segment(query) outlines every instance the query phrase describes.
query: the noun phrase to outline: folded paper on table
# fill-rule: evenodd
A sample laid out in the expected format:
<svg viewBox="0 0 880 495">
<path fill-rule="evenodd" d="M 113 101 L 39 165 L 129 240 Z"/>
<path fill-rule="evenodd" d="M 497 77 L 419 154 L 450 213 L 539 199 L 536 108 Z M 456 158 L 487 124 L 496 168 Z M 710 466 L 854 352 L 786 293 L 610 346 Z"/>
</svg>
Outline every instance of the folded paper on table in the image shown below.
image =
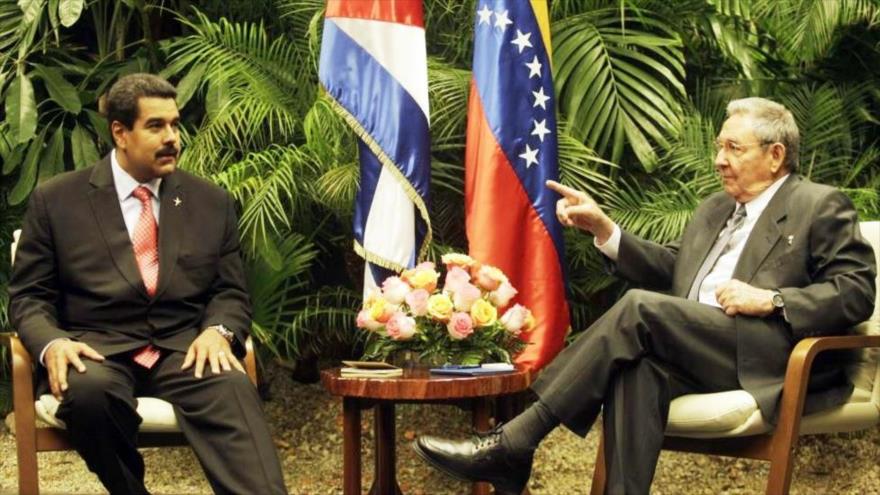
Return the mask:
<svg viewBox="0 0 880 495">
<path fill-rule="evenodd" d="M 460 376 L 474 376 L 505 373 L 511 372 L 515 370 L 514 365 L 509 363 L 483 363 L 485 364 L 474 366 L 444 366 L 430 369 L 431 374 L 459 375 Z"/>
</svg>

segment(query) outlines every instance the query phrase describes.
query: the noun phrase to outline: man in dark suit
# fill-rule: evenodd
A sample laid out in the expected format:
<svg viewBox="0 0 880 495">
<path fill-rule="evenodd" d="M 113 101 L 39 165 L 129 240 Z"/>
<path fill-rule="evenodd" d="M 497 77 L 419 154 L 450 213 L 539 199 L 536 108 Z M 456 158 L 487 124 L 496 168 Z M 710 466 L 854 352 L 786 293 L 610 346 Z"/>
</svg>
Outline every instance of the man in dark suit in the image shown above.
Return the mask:
<svg viewBox="0 0 880 495">
<path fill-rule="evenodd" d="M 179 150 L 179 118 L 174 87 L 165 80 L 149 74 L 134 74 L 117 80 L 107 95 L 107 114 L 116 149 L 93 166 L 54 177 L 33 191 L 25 218 L 10 287 L 10 315 L 27 350 L 38 359 L 38 388 L 50 391 L 61 402 L 55 417 L 65 422 L 73 445 L 111 494 L 145 494 L 143 460 L 135 446 L 140 419 L 136 412 L 136 395 L 155 396 L 171 402 L 182 431 L 191 444 L 216 493 L 286 494 L 279 461 L 256 392 L 238 359 L 244 355 L 243 344 L 250 327 L 250 304 L 245 285 L 233 199 L 223 189 L 175 168 Z"/>
<path fill-rule="evenodd" d="M 795 343 L 806 336 L 840 333 L 871 315 L 875 297 L 873 251 L 860 235 L 856 212 L 847 196 L 832 187 L 815 184 L 797 174 L 799 134 L 791 113 L 781 105 L 758 97 L 730 102 L 727 118 L 718 137 L 715 165 L 725 189 L 701 202 L 679 241 L 663 246 L 622 231 L 588 195 L 550 181 L 547 186 L 561 194 L 556 213 L 563 225 L 579 227 L 595 236 L 595 243 L 618 274 L 638 286 L 663 292 L 631 289 L 544 370 L 532 387 L 540 399 L 510 422 L 478 439 L 460 442 L 422 436 L 413 446 L 432 465 L 461 478 L 493 482 L 499 493 L 520 493 L 528 480 L 535 447 L 559 423 L 584 436 L 602 409 L 608 493 L 642 494 L 649 491 L 662 443 L 670 400 L 683 394 L 743 389 L 753 395 L 765 419 L 774 423 L 788 357 Z M 839 363 L 816 360 L 806 410 L 812 411 L 845 402 L 852 390 Z"/>
</svg>

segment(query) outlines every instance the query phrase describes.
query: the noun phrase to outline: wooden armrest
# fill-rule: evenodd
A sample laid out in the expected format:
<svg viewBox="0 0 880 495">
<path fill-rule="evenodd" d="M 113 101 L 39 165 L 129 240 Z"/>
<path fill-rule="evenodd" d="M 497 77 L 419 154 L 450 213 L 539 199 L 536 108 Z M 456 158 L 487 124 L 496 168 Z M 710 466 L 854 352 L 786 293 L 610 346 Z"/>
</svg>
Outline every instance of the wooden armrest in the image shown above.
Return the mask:
<svg viewBox="0 0 880 495">
<path fill-rule="evenodd" d="M 797 436 L 804 404 L 806 397 L 810 371 L 815 357 L 821 352 L 832 350 L 854 349 L 880 347 L 880 335 L 851 335 L 847 336 L 812 337 L 804 339 L 798 342 L 791 354 L 787 366 L 780 407 L 779 421 L 777 427 L 777 434 L 785 436 L 792 440 Z M 786 445 L 784 441 L 776 445 Z M 790 441 L 787 445 L 794 445 Z"/>
<path fill-rule="evenodd" d="M 34 401 L 33 388 L 33 361 L 17 335 L 11 335 L 9 338 L 12 360 L 12 370 L 13 388 L 14 394 L 13 399 L 14 405 L 17 409 L 18 404 L 29 404 L 32 409 Z"/>
<path fill-rule="evenodd" d="M 12 362 L 13 412 L 14 410 L 16 441 L 21 445 L 30 445 L 30 449 L 34 449 L 34 444 L 30 443 L 34 441 L 36 421 L 35 417 L 33 375 L 33 361 L 17 335 L 10 335 L 9 340 Z M 18 461 L 21 462 L 21 456 Z"/>
<path fill-rule="evenodd" d="M 255 386 L 258 386 L 258 380 L 256 360 L 252 337 L 248 336 L 245 342 L 245 346 L 246 354 L 244 360 L 244 366 L 249 378 Z"/>
<path fill-rule="evenodd" d="M 801 340 L 795 347 L 790 356 L 787 367 L 784 384 L 782 402 L 783 412 L 787 407 L 796 406 L 800 412 L 806 395 L 809 375 L 813 361 L 819 353 L 830 350 L 856 349 L 863 348 L 880 347 L 880 335 L 850 335 L 846 336 L 812 337 Z"/>
</svg>

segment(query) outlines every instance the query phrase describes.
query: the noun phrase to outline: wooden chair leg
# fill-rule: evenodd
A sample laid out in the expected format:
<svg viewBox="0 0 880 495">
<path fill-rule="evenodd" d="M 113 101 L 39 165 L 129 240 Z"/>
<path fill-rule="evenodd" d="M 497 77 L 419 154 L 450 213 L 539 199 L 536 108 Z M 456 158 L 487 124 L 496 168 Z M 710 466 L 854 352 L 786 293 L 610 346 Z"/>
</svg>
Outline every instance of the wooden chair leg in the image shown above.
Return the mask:
<svg viewBox="0 0 880 495">
<path fill-rule="evenodd" d="M 604 434 L 600 431 L 600 439 L 597 451 L 593 477 L 590 494 L 592 495 L 604 495 L 606 487 L 606 473 L 604 449 Z"/>
<path fill-rule="evenodd" d="M 770 459 L 770 465 L 766 490 L 766 495 L 783 495 L 788 494 L 792 475 L 794 451 L 798 436 L 786 435 L 782 432 L 777 431 L 774 436 Z"/>
<path fill-rule="evenodd" d="M 36 425 L 32 377 L 32 364 L 29 356 L 18 338 L 14 336 L 9 339 L 11 355 L 13 386 L 13 408 L 14 412 L 19 484 L 19 494 L 24 495 L 38 495 L 39 491 L 37 455 L 36 448 Z"/>
</svg>

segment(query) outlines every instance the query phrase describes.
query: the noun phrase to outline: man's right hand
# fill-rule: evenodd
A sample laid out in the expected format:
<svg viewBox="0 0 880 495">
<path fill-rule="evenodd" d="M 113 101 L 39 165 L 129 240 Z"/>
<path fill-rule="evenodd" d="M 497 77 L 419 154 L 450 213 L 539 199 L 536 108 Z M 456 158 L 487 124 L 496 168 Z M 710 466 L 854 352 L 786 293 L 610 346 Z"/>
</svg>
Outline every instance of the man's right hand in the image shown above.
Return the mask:
<svg viewBox="0 0 880 495">
<path fill-rule="evenodd" d="M 586 193 L 563 185 L 549 179 L 545 185 L 550 189 L 560 194 L 562 198 L 556 203 L 556 213 L 559 220 L 564 226 L 574 226 L 587 231 L 594 235 L 598 245 L 604 244 L 612 234 L 614 230 L 614 222 L 602 210 L 594 199 Z"/>
<path fill-rule="evenodd" d="M 67 340 L 58 340 L 50 344 L 44 355 L 44 364 L 47 369 L 51 392 L 60 402 L 63 392 L 67 391 L 68 385 L 67 378 L 68 366 L 72 365 L 79 373 L 86 373 L 86 368 L 80 357 L 81 356 L 100 362 L 104 360 L 103 356 L 86 344 Z"/>
</svg>

